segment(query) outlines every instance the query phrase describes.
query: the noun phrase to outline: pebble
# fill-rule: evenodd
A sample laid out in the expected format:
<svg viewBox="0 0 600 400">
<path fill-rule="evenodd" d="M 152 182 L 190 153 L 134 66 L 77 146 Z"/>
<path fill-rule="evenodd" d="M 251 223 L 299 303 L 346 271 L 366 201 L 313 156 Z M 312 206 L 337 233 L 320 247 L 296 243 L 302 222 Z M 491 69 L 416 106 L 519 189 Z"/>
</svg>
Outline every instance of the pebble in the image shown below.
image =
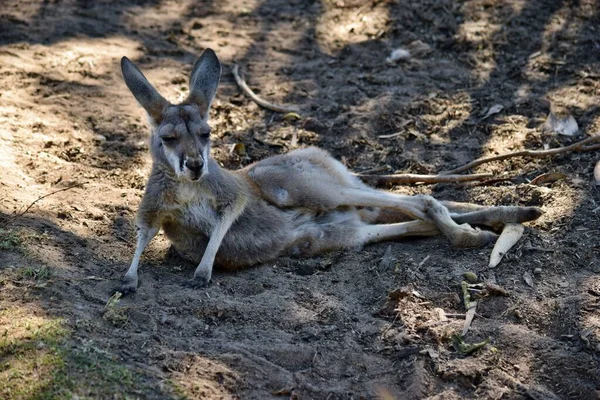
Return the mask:
<svg viewBox="0 0 600 400">
<path fill-rule="evenodd" d="M 476 283 L 478 280 L 478 278 L 476 274 L 472 272 L 468 271 L 463 274 L 464 278 L 470 283 Z"/>
<path fill-rule="evenodd" d="M 409 51 L 405 49 L 401 48 L 400 48 L 393 50 L 390 55 L 386 60 L 387 63 L 395 63 L 399 61 L 405 61 L 409 59 L 410 59 L 411 55 Z"/>
<path fill-rule="evenodd" d="M 534 272 L 535 275 L 541 275 L 543 271 L 542 270 L 541 268 L 535 268 L 533 272 Z"/>
</svg>

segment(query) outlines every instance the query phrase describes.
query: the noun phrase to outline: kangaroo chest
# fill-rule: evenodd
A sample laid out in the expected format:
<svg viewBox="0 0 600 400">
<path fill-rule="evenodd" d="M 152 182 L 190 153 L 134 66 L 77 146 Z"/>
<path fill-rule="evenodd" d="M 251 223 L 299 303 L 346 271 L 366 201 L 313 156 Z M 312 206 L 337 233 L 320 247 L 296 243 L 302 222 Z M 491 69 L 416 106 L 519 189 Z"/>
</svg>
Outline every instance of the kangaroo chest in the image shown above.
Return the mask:
<svg viewBox="0 0 600 400">
<path fill-rule="evenodd" d="M 177 192 L 177 201 L 173 208 L 169 214 L 173 222 L 182 226 L 188 230 L 195 231 L 209 237 L 219 220 L 219 206 L 214 197 L 209 193 L 201 191 L 196 188 L 186 188 L 184 187 Z"/>
</svg>

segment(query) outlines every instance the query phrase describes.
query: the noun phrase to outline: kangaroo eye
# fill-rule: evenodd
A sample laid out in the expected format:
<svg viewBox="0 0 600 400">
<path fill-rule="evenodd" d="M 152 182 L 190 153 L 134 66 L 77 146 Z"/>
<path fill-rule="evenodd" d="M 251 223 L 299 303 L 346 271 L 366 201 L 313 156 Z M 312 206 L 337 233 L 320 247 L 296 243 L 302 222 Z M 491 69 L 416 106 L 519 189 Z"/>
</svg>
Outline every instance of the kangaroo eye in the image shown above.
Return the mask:
<svg viewBox="0 0 600 400">
<path fill-rule="evenodd" d="M 205 133 L 201 133 L 200 136 L 203 139 L 208 139 L 210 136 L 210 132 L 203 132 Z"/>
<path fill-rule="evenodd" d="M 172 143 L 176 141 L 177 139 L 176 137 L 172 136 L 164 136 L 160 139 L 165 143 Z"/>
</svg>

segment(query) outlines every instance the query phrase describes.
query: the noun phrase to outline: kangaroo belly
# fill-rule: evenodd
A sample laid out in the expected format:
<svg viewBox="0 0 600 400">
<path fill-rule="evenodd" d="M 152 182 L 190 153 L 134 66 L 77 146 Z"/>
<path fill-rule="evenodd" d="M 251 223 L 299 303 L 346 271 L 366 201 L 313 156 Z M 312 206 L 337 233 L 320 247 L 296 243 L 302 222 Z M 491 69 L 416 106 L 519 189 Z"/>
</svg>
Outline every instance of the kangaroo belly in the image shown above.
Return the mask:
<svg viewBox="0 0 600 400">
<path fill-rule="evenodd" d="M 358 242 L 357 238 L 358 228 L 366 224 L 357 210 L 351 209 L 345 210 L 338 210 L 310 215 L 303 215 L 303 218 L 298 220 L 298 224 L 295 228 L 295 240 L 286 248 L 286 253 L 291 256 L 310 256 L 333 250 L 354 247 Z"/>
<path fill-rule="evenodd" d="M 294 240 L 294 221 L 296 217 L 296 212 L 289 210 L 282 210 L 266 203 L 262 202 L 249 204 L 241 215 L 233 224 L 226 234 L 217 253 L 215 265 L 222 268 L 233 269 L 241 268 L 270 261 L 278 257 Z M 188 206 L 180 210 L 164 222 L 162 226 L 167 237 L 179 253 L 189 258 L 195 263 L 199 263 L 207 246 L 211 234 L 220 219 L 217 211 L 203 205 Z"/>
<path fill-rule="evenodd" d="M 271 261 L 278 257 L 293 239 L 293 223 L 295 212 L 287 210 L 283 210 L 260 201 L 249 205 L 244 212 L 234 223 L 226 235 L 217 255 L 217 263 L 223 267 L 238 268 Z"/>
</svg>

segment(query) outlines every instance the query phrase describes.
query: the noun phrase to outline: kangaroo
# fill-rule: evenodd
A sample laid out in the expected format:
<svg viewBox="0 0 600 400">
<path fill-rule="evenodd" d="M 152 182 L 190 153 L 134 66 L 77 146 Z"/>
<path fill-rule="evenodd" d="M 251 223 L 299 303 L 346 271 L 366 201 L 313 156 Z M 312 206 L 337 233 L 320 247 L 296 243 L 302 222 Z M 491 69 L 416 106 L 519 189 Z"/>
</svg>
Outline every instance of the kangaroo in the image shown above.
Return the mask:
<svg viewBox="0 0 600 400">
<path fill-rule="evenodd" d="M 189 82 L 189 96 L 180 104 L 171 104 L 157 92 L 137 67 L 126 56 L 120 61 L 125 84 L 148 114 L 152 130 L 150 148 L 153 163 L 151 173 L 136 217 L 137 243 L 132 262 L 118 290 L 125 295 L 136 291 L 138 286 L 138 267 L 142 253 L 161 228 L 176 250 L 192 259 L 198 265 L 188 285 L 195 288 L 203 287 L 211 281 L 213 265 L 228 268 L 241 268 L 271 261 L 282 255 L 297 256 L 311 256 L 336 249 L 356 248 L 369 243 L 413 236 L 445 235 L 454 245 L 462 247 L 479 247 L 494 241 L 498 236 L 492 231 L 471 227 L 475 225 L 499 229 L 505 224 L 535 220 L 542 214 L 537 207 L 485 207 L 467 203 L 441 202 L 428 195 L 408 196 L 371 188 L 325 151 L 314 147 L 305 148 L 270 157 L 236 171 L 222 169 L 210 156 L 209 108 L 217 90 L 221 74 L 221 65 L 214 51 L 207 48 L 193 67 Z"/>
</svg>

